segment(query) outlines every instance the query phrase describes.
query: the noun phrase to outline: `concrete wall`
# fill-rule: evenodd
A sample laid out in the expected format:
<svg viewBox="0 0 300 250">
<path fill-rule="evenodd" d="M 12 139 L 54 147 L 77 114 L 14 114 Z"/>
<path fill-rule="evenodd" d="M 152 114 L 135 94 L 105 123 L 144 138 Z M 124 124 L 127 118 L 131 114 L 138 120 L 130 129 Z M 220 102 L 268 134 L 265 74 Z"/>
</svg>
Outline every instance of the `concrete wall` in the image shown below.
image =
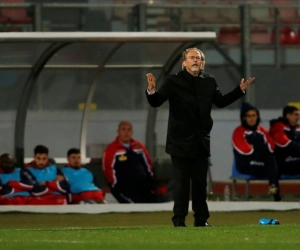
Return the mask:
<svg viewBox="0 0 300 250">
<path fill-rule="evenodd" d="M 72 147 L 79 147 L 81 119 L 83 114 L 79 111 L 69 112 L 29 112 L 26 125 L 25 146 L 25 157 L 32 157 L 33 148 L 38 144 L 43 144 L 49 147 L 51 157 L 65 157 L 68 149 Z M 128 120 L 132 121 L 134 128 L 134 138 L 144 143 L 145 141 L 145 134 L 147 111 L 94 111 L 89 120 L 87 140 L 87 147 L 88 157 L 101 157 L 103 147 L 114 139 L 116 135 L 117 125 L 120 120 Z M 232 154 L 231 137 L 232 133 L 235 127 L 239 125 L 239 110 L 221 110 L 217 109 L 212 111 L 212 116 L 214 120 L 214 126 L 211 134 L 212 168 L 212 175 L 214 180 L 221 181 L 227 181 L 231 173 Z M 13 153 L 14 128 L 15 112 L 1 112 L 0 117 L 0 154 L 7 152 Z M 159 109 L 156 129 L 159 147 L 158 155 L 161 157 L 169 157 L 163 151 L 165 145 L 168 111 L 164 109 Z M 273 118 L 280 116 L 281 110 L 261 110 L 262 124 L 269 129 L 268 121 Z"/>
</svg>

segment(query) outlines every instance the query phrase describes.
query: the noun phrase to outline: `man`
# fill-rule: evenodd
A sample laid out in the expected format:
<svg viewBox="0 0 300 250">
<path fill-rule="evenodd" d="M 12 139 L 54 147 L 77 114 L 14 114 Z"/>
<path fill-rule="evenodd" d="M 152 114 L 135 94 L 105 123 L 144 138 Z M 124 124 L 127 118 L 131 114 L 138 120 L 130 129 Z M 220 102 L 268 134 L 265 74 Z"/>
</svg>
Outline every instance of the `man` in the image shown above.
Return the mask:
<svg viewBox="0 0 300 250">
<path fill-rule="evenodd" d="M 270 184 L 269 193 L 273 195 L 275 201 L 279 201 L 281 200 L 279 188 L 277 163 L 273 153 L 275 147 L 274 143 L 267 130 L 263 127 L 259 125 L 260 119 L 259 110 L 255 107 L 248 103 L 243 103 L 241 109 L 240 117 L 241 121 L 241 125 L 234 130 L 232 140 L 233 140 L 234 154 L 237 169 L 240 173 L 252 175 L 259 177 L 263 177 L 267 176 Z"/>
<path fill-rule="evenodd" d="M 270 134 L 274 141 L 276 145 L 275 152 L 275 156 L 277 160 L 280 175 L 284 174 L 289 175 L 296 175 L 300 174 L 300 127 L 298 123 L 299 121 L 299 111 L 297 107 L 291 106 L 286 106 L 283 110 L 283 116 L 276 119 L 270 121 Z"/>
<path fill-rule="evenodd" d="M 132 138 L 133 133 L 132 124 L 128 121 L 120 121 L 118 128 L 118 136 L 112 143 L 108 145 L 103 154 L 103 170 L 114 197 L 121 203 L 150 203 L 156 201 L 155 196 L 152 191 L 153 182 L 152 177 L 153 173 L 152 166 L 152 162 L 148 153 L 143 144 L 137 141 Z"/>
<path fill-rule="evenodd" d="M 205 57 L 202 51 L 197 48 L 190 48 L 183 51 L 182 71 L 176 75 L 172 75 L 168 77 L 164 85 L 157 91 L 155 88 L 155 79 L 152 73 L 147 74 L 148 87 L 146 93 L 149 104 L 153 107 L 160 107 L 165 101 L 169 100 L 169 117 L 166 148 L 166 152 L 170 154 L 174 171 L 174 204 L 172 221 L 175 227 L 185 227 L 185 218 L 188 212 L 190 185 L 190 179 L 192 182 L 192 197 L 194 216 L 194 226 L 199 227 L 209 226 L 206 220 L 210 217 L 206 201 L 207 172 L 208 168 L 208 159 L 210 155 L 210 132 L 212 128 L 213 122 L 210 115 L 213 103 L 218 107 L 225 107 L 244 95 L 244 91 L 255 78 L 250 78 L 245 82 L 243 78 L 238 87 L 226 95 L 222 95 L 213 76 L 203 73 L 205 64 Z"/>
<path fill-rule="evenodd" d="M 0 205 L 21 205 L 30 204 L 30 191 L 33 189 L 34 183 L 29 174 L 25 171 L 15 167 L 13 157 L 9 154 L 5 153 L 0 156 L 0 195 L 3 197 L 0 200 Z"/>
<path fill-rule="evenodd" d="M 56 165 L 50 163 L 48 156 L 49 152 L 48 148 L 42 145 L 37 145 L 34 150 L 34 158 L 32 162 L 25 165 L 27 169 L 35 181 L 36 183 L 32 191 L 32 193 L 34 196 L 42 198 L 48 204 L 67 204 L 67 194 L 69 190 L 69 185 L 62 172 Z"/>
<path fill-rule="evenodd" d="M 103 193 L 101 189 L 94 185 L 94 177 L 92 173 L 88 170 L 81 166 L 81 157 L 80 150 L 76 148 L 70 148 L 67 153 L 67 159 L 68 163 L 65 168 L 62 169 L 62 171 L 69 183 L 70 187 L 71 199 L 71 203 L 76 204 L 84 203 L 97 204 L 101 204 L 106 203 Z"/>
</svg>

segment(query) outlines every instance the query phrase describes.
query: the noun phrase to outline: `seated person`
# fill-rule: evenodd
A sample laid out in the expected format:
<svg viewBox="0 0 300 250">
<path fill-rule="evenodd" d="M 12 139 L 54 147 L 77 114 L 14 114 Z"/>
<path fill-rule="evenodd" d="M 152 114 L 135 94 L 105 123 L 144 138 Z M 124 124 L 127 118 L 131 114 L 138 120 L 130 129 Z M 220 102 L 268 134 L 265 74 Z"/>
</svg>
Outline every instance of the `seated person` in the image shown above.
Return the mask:
<svg viewBox="0 0 300 250">
<path fill-rule="evenodd" d="M 26 170 L 21 170 L 20 168 L 16 168 L 14 164 L 14 158 L 9 154 L 5 153 L 0 156 L 0 193 L 2 197 L 0 200 L 0 205 L 21 205 L 30 204 L 30 191 L 33 189 L 34 183 L 28 174 Z"/>
<path fill-rule="evenodd" d="M 156 202 L 156 199 L 152 189 L 153 185 L 153 181 L 152 177 L 153 173 L 152 166 L 152 162 L 146 148 L 139 142 L 131 138 L 133 134 L 132 124 L 128 121 L 121 121 L 117 130 L 118 135 L 112 143 L 108 145 L 103 154 L 103 170 L 114 197 L 121 203 L 147 203 Z"/>
<path fill-rule="evenodd" d="M 34 160 L 26 165 L 26 168 L 36 183 L 32 191 L 32 195 L 42 198 L 45 202 L 45 204 L 67 204 L 67 194 L 69 190 L 69 185 L 64 175 L 60 169 L 58 169 L 56 165 L 52 164 L 48 161 L 48 156 L 49 152 L 48 148 L 42 145 L 37 145 L 34 150 Z"/>
<path fill-rule="evenodd" d="M 92 173 L 87 169 L 81 166 L 81 157 L 80 150 L 75 148 L 71 148 L 67 153 L 67 158 L 68 164 L 61 170 L 67 179 L 69 183 L 70 187 L 71 199 L 71 203 L 75 204 L 86 203 L 97 204 L 106 203 L 102 190 L 94 184 L 94 177 Z"/>
<path fill-rule="evenodd" d="M 283 116 L 276 119 L 270 121 L 270 130 L 269 132 L 274 141 L 276 145 L 275 152 L 274 152 L 277 162 L 280 174 L 295 175 L 300 174 L 300 125 L 298 124 L 299 120 L 299 111 L 296 107 L 292 106 L 286 106 L 283 110 Z"/>
<path fill-rule="evenodd" d="M 260 121 L 259 110 L 255 107 L 248 103 L 242 103 L 240 118 L 241 120 L 241 125 L 234 130 L 232 139 L 233 141 L 234 155 L 237 169 L 240 173 L 247 174 L 259 177 L 268 177 L 270 186 L 269 189 L 269 193 L 273 194 L 275 202 L 281 200 L 279 188 L 278 173 L 276 161 L 273 152 L 275 145 L 268 132 L 265 128 L 259 125 Z"/>
</svg>

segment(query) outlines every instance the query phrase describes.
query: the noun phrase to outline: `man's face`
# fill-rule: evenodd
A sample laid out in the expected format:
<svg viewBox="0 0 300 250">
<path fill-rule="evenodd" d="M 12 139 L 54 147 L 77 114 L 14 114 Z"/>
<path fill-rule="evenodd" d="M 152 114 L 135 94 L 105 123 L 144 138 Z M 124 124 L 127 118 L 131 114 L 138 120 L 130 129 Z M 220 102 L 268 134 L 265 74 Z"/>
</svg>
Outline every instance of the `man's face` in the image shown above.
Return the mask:
<svg viewBox="0 0 300 250">
<path fill-rule="evenodd" d="M 13 172 L 15 168 L 13 158 L 10 156 L 5 156 L 1 158 L 1 161 L 0 166 L 4 172 L 5 173 L 9 173 Z"/>
<path fill-rule="evenodd" d="M 198 52 L 200 51 L 192 50 L 186 54 L 186 58 L 183 62 L 183 66 L 185 66 L 187 71 L 192 74 L 197 73 L 198 73 L 201 71 L 199 70 L 203 68 L 203 62 L 201 59 L 201 54 Z"/>
<path fill-rule="evenodd" d="M 246 113 L 244 117 L 244 119 L 249 126 L 253 126 L 256 125 L 258 117 L 257 112 L 254 110 L 250 110 L 247 112 Z"/>
<path fill-rule="evenodd" d="M 295 110 L 293 113 L 289 114 L 286 115 L 286 117 L 288 120 L 291 126 L 296 126 L 298 125 L 299 117 L 299 111 Z"/>
<path fill-rule="evenodd" d="M 131 139 L 133 134 L 132 125 L 128 123 L 124 122 L 125 123 L 121 123 L 118 130 L 118 134 L 119 140 L 123 143 L 129 143 Z"/>
<path fill-rule="evenodd" d="M 34 155 L 34 162 L 36 163 L 37 167 L 41 169 L 45 168 L 48 162 L 48 154 L 45 153 L 41 154 L 37 153 L 39 154 Z"/>
<path fill-rule="evenodd" d="M 66 159 L 68 160 L 68 164 L 72 167 L 79 168 L 81 167 L 81 154 L 72 154 Z"/>
</svg>

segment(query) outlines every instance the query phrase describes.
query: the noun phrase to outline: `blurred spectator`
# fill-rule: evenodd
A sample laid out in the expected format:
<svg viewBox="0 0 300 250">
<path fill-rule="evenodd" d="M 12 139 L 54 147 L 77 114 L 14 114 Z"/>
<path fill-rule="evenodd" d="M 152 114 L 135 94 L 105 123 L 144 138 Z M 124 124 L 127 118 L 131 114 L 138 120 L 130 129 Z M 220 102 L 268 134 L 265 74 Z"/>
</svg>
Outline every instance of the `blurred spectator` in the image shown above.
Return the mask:
<svg viewBox="0 0 300 250">
<path fill-rule="evenodd" d="M 48 159 L 48 155 L 49 151 L 48 148 L 42 145 L 37 145 L 34 150 L 34 160 L 30 163 L 26 164 L 27 169 L 36 183 L 33 188 L 32 193 L 34 196 L 42 198 L 46 204 L 67 204 L 67 194 L 69 190 L 69 185 L 64 175 L 60 169 L 58 169 L 56 165 L 50 163 Z"/>
<path fill-rule="evenodd" d="M 0 193 L 2 197 L 0 200 L 0 205 L 24 205 L 30 203 L 30 191 L 33 189 L 34 183 L 32 179 L 26 170 L 21 170 L 20 168 L 16 168 L 14 164 L 14 158 L 9 154 L 5 153 L 0 156 Z"/>
<path fill-rule="evenodd" d="M 81 157 L 80 150 L 75 148 L 70 148 L 67 153 L 67 157 L 68 163 L 62 170 L 68 181 L 70 186 L 71 199 L 71 203 L 76 204 L 83 203 L 100 204 L 106 203 L 103 194 L 102 190 L 94 184 L 94 177 L 92 173 L 81 165 Z"/>
<path fill-rule="evenodd" d="M 281 200 L 279 188 L 278 173 L 276 160 L 273 154 L 273 151 L 275 147 L 274 143 L 267 130 L 263 127 L 259 125 L 260 119 L 259 110 L 255 107 L 248 103 L 243 103 L 241 109 L 240 117 L 241 121 L 241 125 L 236 128 L 233 133 L 233 138 L 234 155 L 237 169 L 240 173 L 252 175 L 258 177 L 263 177 L 267 176 L 270 184 L 269 193 L 273 195 L 276 202 Z"/>
<path fill-rule="evenodd" d="M 270 121 L 270 134 L 274 141 L 276 145 L 275 152 L 275 156 L 277 160 L 278 165 L 280 174 L 295 175 L 300 174 L 300 127 L 298 123 L 299 121 L 299 111 L 297 107 L 291 106 L 284 107 L 282 117 Z"/>
<path fill-rule="evenodd" d="M 104 173 L 112 192 L 113 196 L 121 203 L 146 203 L 157 202 L 152 190 L 153 184 L 152 174 L 153 176 L 152 162 L 148 153 L 143 144 L 137 141 L 132 138 L 133 133 L 132 124 L 128 121 L 121 121 L 117 131 L 118 135 L 114 141 L 105 149 L 103 156 L 103 167 Z"/>
</svg>

